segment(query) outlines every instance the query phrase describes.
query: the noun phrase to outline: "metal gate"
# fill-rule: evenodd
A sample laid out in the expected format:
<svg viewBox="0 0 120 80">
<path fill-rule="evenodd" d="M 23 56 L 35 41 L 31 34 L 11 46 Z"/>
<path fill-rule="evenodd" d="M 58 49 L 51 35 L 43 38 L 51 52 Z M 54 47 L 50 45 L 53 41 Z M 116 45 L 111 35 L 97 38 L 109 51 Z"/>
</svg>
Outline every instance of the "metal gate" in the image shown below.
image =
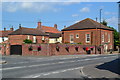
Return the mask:
<svg viewBox="0 0 120 80">
<path fill-rule="evenodd" d="M 10 48 L 10 55 L 22 55 L 22 45 L 11 45 Z"/>
</svg>

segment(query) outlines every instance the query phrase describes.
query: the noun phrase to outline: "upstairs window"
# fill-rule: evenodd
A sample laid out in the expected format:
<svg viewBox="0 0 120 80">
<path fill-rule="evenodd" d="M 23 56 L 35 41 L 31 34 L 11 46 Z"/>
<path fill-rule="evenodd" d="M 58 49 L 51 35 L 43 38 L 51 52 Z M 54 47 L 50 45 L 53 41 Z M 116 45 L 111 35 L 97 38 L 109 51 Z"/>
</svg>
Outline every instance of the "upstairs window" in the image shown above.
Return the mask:
<svg viewBox="0 0 120 80">
<path fill-rule="evenodd" d="M 76 34 L 76 38 L 79 38 L 79 34 Z"/>
<path fill-rule="evenodd" d="M 90 34 L 86 34 L 86 43 L 89 43 L 90 41 Z"/>
</svg>

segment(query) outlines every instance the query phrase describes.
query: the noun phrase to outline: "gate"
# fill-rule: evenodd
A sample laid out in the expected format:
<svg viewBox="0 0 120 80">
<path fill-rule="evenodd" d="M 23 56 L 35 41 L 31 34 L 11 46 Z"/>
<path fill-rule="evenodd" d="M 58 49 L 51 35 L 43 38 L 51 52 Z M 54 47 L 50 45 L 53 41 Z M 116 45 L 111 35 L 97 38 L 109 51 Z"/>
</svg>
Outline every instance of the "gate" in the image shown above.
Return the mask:
<svg viewBox="0 0 120 80">
<path fill-rule="evenodd" d="M 22 45 L 11 45 L 10 48 L 10 55 L 22 55 Z"/>
</svg>

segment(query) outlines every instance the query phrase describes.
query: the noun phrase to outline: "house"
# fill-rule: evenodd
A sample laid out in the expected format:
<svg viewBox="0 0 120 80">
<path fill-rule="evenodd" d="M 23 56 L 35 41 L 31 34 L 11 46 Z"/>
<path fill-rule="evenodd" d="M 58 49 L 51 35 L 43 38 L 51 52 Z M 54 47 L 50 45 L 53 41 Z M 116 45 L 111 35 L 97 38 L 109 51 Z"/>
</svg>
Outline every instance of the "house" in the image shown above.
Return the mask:
<svg viewBox="0 0 120 80">
<path fill-rule="evenodd" d="M 35 28 L 29 28 L 21 27 L 21 25 L 19 25 L 19 29 L 18 29 L 13 32 L 9 34 L 9 43 L 12 45 L 20 45 L 24 43 L 23 41 L 26 39 L 32 40 L 33 43 L 47 43 L 49 39 L 49 34 L 46 33 L 39 29 Z"/>
<path fill-rule="evenodd" d="M 43 22 L 38 22 L 37 30 L 38 29 L 40 29 L 46 33 L 50 34 L 49 35 L 49 43 L 58 43 L 56 42 L 62 43 L 62 41 L 61 30 L 60 32 L 57 28 L 57 24 L 54 24 L 54 27 L 43 26 L 42 23 Z"/>
<path fill-rule="evenodd" d="M 56 23 L 54 27 L 50 27 L 41 25 L 41 22 L 38 22 L 38 24 L 37 28 L 29 28 L 21 27 L 21 25 L 19 25 L 19 29 L 18 29 L 13 32 L 9 34 L 9 43 L 12 45 L 18 45 L 19 43 L 19 45 L 25 42 L 22 42 L 26 39 L 28 39 L 32 40 L 32 42 L 37 44 L 38 43 L 51 43 L 62 42 L 61 36 L 61 32 L 57 29 L 57 27 Z"/>
<path fill-rule="evenodd" d="M 14 30 L 13 26 L 12 28 L 9 29 L 11 30 L 6 30 L 6 28 L 3 29 L 5 30 L 1 30 L 0 33 L 1 34 L 0 37 L 0 43 L 4 43 L 8 41 L 8 34 L 9 34 L 14 31 Z"/>
<path fill-rule="evenodd" d="M 65 43 L 79 43 L 85 45 L 94 45 L 98 46 L 103 45 L 105 50 L 112 49 L 113 49 L 113 39 L 114 41 L 113 36 L 113 31 L 112 29 L 105 26 L 89 18 L 85 19 L 68 27 L 63 29 L 62 30 L 62 42 Z"/>
</svg>

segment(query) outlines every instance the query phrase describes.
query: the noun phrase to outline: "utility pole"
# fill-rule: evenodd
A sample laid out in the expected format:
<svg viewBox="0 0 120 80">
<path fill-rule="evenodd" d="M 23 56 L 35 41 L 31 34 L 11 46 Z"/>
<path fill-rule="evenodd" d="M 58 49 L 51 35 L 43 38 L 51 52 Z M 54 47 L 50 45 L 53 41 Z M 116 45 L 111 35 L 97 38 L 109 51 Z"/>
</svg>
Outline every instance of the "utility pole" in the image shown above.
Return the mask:
<svg viewBox="0 0 120 80">
<path fill-rule="evenodd" d="M 101 15 L 102 9 L 100 9 L 100 47 L 101 45 Z M 101 46 L 100 48 L 100 55 L 101 53 Z"/>
<path fill-rule="evenodd" d="M 116 3 L 118 3 L 118 25 L 119 37 L 119 42 L 120 40 L 120 1 Z M 120 45 L 118 45 L 119 49 L 119 54 L 120 52 Z"/>
</svg>

